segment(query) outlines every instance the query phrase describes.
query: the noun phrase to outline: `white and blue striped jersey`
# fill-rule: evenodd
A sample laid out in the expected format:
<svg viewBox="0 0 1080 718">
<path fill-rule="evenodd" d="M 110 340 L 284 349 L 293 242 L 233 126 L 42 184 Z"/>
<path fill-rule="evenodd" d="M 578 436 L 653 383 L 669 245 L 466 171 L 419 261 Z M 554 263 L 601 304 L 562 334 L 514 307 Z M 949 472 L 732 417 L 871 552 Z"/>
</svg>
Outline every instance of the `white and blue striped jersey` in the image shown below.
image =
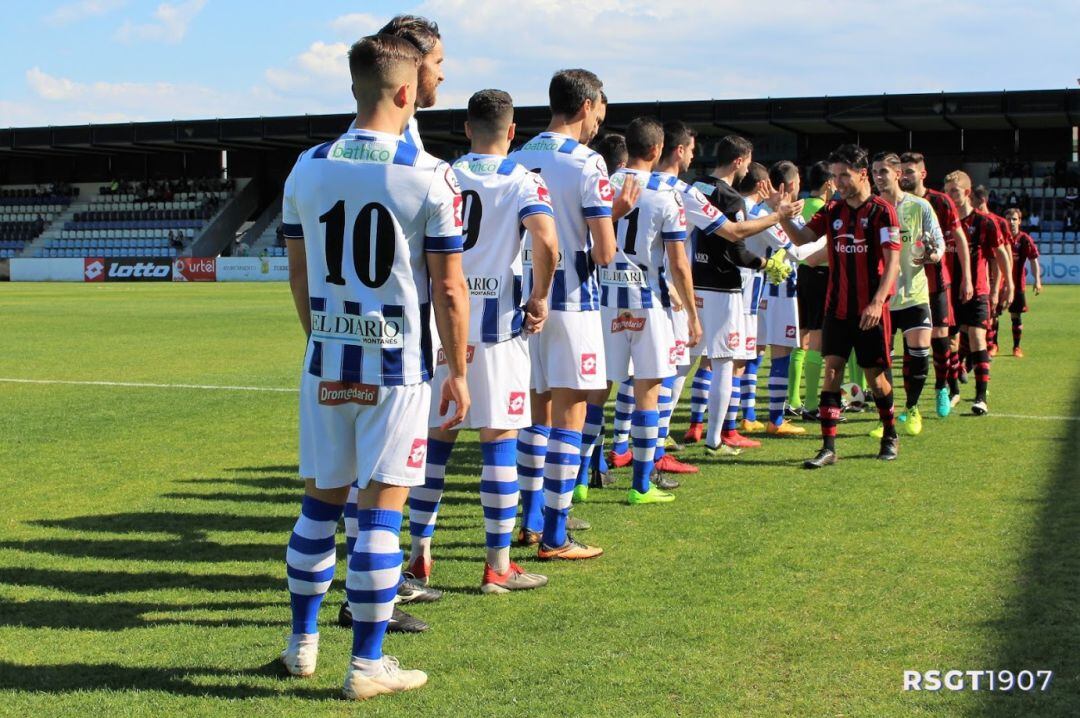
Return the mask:
<svg viewBox="0 0 1080 718">
<path fill-rule="evenodd" d="M 615 172 L 611 177 L 614 192 L 620 192 L 626 182 L 637 182 L 642 192 L 634 209 L 616 223 L 616 239 L 617 249 L 613 262 L 599 269 L 602 307 L 631 309 L 670 308 L 670 298 L 666 277 L 666 242 L 686 242 L 686 218 L 680 194 L 659 174 L 623 168 Z"/>
<path fill-rule="evenodd" d="M 520 229 L 525 218 L 535 214 L 553 215 L 549 193 L 542 178 L 513 161 L 501 156 L 469 153 L 454 162 L 453 169 L 462 188 L 464 252 L 462 263 L 470 293 L 470 313 L 469 342 L 497 343 L 515 337 L 521 333 L 524 316 L 522 307 L 523 285 L 521 252 L 523 239 Z"/>
<path fill-rule="evenodd" d="M 593 243 L 585 220 L 600 217 L 610 217 L 614 195 L 602 157 L 570 137 L 559 133 L 543 132 L 509 155 L 511 159 L 543 177 L 551 194 L 560 252 L 550 298 L 550 309 L 557 311 L 594 311 L 599 309 L 600 297 L 591 251 Z M 532 246 L 526 232 L 526 250 Z"/>
<path fill-rule="evenodd" d="M 791 298 L 797 297 L 797 287 L 798 251 L 780 226 L 775 225 L 762 232 L 747 238 L 744 243 L 749 251 L 768 260 L 777 250 L 784 249 L 788 254 L 785 260 L 792 271 L 787 280 L 778 285 L 767 282 L 762 283 L 764 287 L 756 292 L 755 305 L 761 296 Z M 756 203 L 747 199 L 747 215 L 750 220 L 766 216 L 773 211 L 765 202 Z M 795 225 L 801 227 L 806 224 L 800 215 L 792 220 Z"/>
<path fill-rule="evenodd" d="M 282 221 L 286 237 L 305 242 L 312 329 L 305 358 L 305 371 L 324 379 L 386 386 L 411 384 L 430 380 L 432 372 L 429 283 L 425 253 L 461 252 L 461 198 L 457 180 L 449 165 L 405 142 L 400 136 L 354 128 L 338 139 L 302 152 L 285 184 Z"/>
</svg>

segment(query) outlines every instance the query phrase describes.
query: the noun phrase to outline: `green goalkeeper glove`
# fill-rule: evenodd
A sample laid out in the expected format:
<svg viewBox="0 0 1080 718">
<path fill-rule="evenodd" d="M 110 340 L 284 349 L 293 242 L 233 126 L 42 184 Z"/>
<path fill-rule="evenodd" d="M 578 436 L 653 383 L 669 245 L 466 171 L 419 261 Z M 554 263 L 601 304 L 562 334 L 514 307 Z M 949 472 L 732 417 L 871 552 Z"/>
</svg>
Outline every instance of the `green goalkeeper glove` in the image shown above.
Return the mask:
<svg viewBox="0 0 1080 718">
<path fill-rule="evenodd" d="M 786 261 L 786 250 L 780 249 L 768 259 L 763 269 L 767 280 L 774 285 L 778 285 L 785 281 L 791 275 L 792 271 L 791 267 Z"/>
</svg>

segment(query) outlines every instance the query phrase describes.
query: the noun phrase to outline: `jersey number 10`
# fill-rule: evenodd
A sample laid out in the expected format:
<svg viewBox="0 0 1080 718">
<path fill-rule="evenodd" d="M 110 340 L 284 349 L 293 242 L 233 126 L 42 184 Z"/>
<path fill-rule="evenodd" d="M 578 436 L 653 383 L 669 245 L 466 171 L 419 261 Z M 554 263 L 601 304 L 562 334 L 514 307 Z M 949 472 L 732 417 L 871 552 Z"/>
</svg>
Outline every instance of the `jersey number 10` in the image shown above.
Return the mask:
<svg viewBox="0 0 1080 718">
<path fill-rule="evenodd" d="M 392 271 L 396 252 L 396 232 L 392 216 L 386 207 L 374 202 L 364 206 L 358 214 L 352 228 L 353 242 L 353 264 L 357 276 L 362 283 L 371 288 L 380 287 L 387 281 Z M 332 208 L 318 218 L 320 223 L 325 225 L 325 255 L 327 266 L 326 282 L 343 287 L 347 283 L 343 275 L 343 256 L 345 221 L 345 200 L 339 200 Z"/>
</svg>

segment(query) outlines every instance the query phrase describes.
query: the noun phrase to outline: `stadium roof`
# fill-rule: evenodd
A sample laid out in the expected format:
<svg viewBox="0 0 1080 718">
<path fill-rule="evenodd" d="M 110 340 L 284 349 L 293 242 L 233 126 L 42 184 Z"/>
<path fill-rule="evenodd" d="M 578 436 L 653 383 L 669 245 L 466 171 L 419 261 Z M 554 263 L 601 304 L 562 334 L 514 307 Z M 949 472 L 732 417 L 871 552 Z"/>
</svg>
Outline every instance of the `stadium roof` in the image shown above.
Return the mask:
<svg viewBox="0 0 1080 718">
<path fill-rule="evenodd" d="M 908 131 L 993 130 L 1065 128 L 1080 124 L 1080 89 L 916 94 L 631 103 L 610 104 L 606 125 L 621 129 L 634 117 L 647 113 L 666 119 L 678 118 L 712 134 L 734 132 L 754 136 L 784 132 L 800 134 L 845 134 Z M 352 119 L 348 114 L 173 121 L 0 129 L 0 157 L 55 157 L 225 150 L 297 150 L 340 135 Z M 465 109 L 423 111 L 418 117 L 425 143 L 463 143 Z M 545 106 L 517 107 L 516 118 L 520 134 L 541 130 L 550 116 Z"/>
</svg>

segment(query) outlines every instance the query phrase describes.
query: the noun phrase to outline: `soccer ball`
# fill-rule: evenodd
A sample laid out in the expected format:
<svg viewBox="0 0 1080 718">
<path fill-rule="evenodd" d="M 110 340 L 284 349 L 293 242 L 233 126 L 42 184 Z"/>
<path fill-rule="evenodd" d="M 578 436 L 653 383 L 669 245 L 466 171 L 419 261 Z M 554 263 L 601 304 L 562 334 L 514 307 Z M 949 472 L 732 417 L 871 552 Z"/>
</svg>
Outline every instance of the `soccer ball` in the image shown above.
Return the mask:
<svg viewBox="0 0 1080 718">
<path fill-rule="evenodd" d="M 863 389 L 857 383 L 849 383 L 841 386 L 841 391 L 842 399 L 846 401 L 849 407 L 856 410 L 864 408 L 866 404 L 866 395 Z"/>
</svg>

